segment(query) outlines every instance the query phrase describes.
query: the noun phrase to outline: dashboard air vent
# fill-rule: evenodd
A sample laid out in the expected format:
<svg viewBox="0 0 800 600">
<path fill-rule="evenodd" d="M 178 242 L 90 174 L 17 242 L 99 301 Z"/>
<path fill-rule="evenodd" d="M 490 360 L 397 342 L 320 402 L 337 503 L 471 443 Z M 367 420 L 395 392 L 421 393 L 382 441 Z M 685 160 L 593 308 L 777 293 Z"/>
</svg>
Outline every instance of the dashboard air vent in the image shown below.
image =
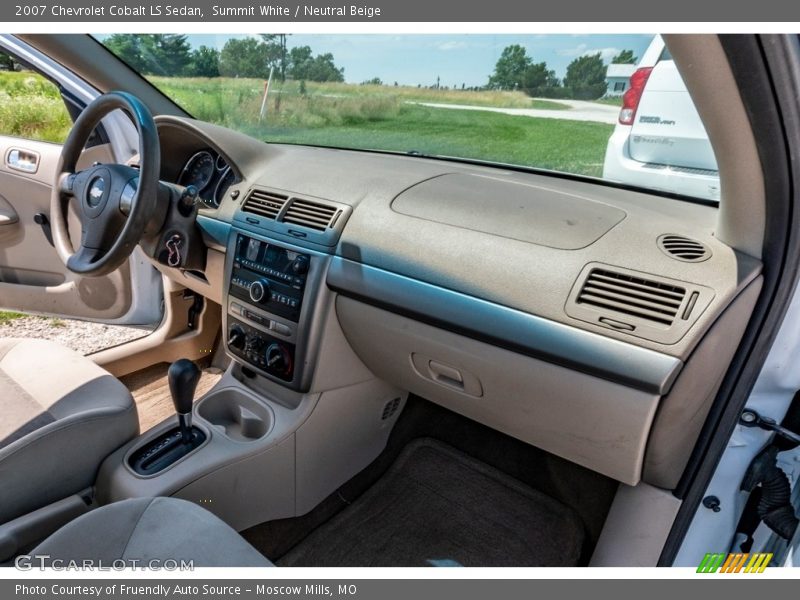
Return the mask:
<svg viewBox="0 0 800 600">
<path fill-rule="evenodd" d="M 670 326 L 676 318 L 686 294 L 685 288 L 614 271 L 594 268 L 588 275 L 575 302 L 580 305 L 588 305 L 601 310 L 609 310 L 649 322 Z"/>
<path fill-rule="evenodd" d="M 287 196 L 282 195 L 258 189 L 253 189 L 248 195 L 242 208 L 243 212 L 248 212 L 271 219 L 275 219 L 287 201 Z"/>
<path fill-rule="evenodd" d="M 325 231 L 332 223 L 337 211 L 336 207 L 318 202 L 297 198 L 293 198 L 282 219 L 283 222 L 304 226 L 319 231 Z"/>
<path fill-rule="evenodd" d="M 399 407 L 401 401 L 400 396 L 392 400 L 388 401 L 385 405 L 383 409 L 381 419 L 386 420 L 394 415 Z"/>
<path fill-rule="evenodd" d="M 711 250 L 704 244 L 698 241 L 682 236 L 670 234 L 666 234 L 659 237 L 657 241 L 659 248 L 664 252 L 675 259 L 687 262 L 702 262 L 711 257 Z"/>
</svg>

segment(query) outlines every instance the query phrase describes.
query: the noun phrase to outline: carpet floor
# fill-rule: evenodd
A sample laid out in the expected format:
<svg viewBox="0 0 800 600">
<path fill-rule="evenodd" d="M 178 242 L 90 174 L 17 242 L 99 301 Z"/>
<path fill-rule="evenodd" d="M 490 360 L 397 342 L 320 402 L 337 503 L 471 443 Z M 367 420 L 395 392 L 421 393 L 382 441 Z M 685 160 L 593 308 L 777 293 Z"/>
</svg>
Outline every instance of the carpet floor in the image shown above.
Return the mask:
<svg viewBox="0 0 800 600">
<path fill-rule="evenodd" d="M 393 566 L 575 566 L 579 561 L 584 535 L 583 524 L 572 509 L 489 466 L 433 439 L 423 437 L 408 444 L 389 471 L 356 501 L 311 534 L 277 561 L 280 566 Z"/>
</svg>

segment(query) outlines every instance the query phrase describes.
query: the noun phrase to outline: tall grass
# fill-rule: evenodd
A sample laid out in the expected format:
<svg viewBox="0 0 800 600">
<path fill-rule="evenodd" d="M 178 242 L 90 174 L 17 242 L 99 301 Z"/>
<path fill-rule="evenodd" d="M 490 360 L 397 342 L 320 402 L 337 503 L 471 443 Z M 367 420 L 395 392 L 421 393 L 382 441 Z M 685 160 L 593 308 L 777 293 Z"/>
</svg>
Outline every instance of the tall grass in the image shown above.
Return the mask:
<svg viewBox="0 0 800 600">
<path fill-rule="evenodd" d="M 152 82 L 196 118 L 241 130 L 256 131 L 261 129 L 265 132 L 275 128 L 307 128 L 362 124 L 376 121 L 396 118 L 402 108 L 398 96 L 387 94 L 381 95 L 359 94 L 333 94 L 320 92 L 310 83 L 307 87 L 307 93 L 301 95 L 298 84 L 275 85 L 270 93 L 264 121 L 259 121 L 263 93 L 263 81 L 254 79 L 220 78 L 172 78 L 150 77 Z"/>
<path fill-rule="evenodd" d="M 374 96 L 389 95 L 397 98 L 402 101 L 457 104 L 477 106 L 485 106 L 503 108 L 531 108 L 533 100 L 521 91 L 499 91 L 491 90 L 481 91 L 450 89 L 441 89 L 419 88 L 411 86 L 365 85 L 355 85 L 344 83 L 329 82 L 331 83 L 306 83 L 309 94 L 348 95 L 363 95 Z M 296 93 L 299 83 L 290 81 L 283 85 L 287 93 Z M 552 109 L 569 108 L 565 105 L 555 102 L 549 102 Z"/>
<path fill-rule="evenodd" d="M 71 128 L 71 120 L 58 91 L 54 84 L 37 74 L 29 72 L 0 72 L 0 130 L 3 134 L 53 142 L 63 142 Z"/>
<path fill-rule="evenodd" d="M 298 129 L 309 129 L 348 126 L 362 126 L 396 119 L 415 102 L 460 104 L 509 108 L 528 108 L 567 109 L 565 105 L 554 102 L 533 100 L 521 92 L 451 90 L 379 85 L 355 85 L 335 82 L 325 83 L 307 82 L 301 86 L 298 81 L 273 82 L 264 120 L 260 119 L 260 113 L 264 82 L 260 79 L 238 78 L 178 78 L 153 76 L 148 79 L 196 118 L 244 131 L 262 138 L 272 133 Z M 48 80 L 32 72 L 0 72 L 0 132 L 8 135 L 62 143 L 70 129 L 71 121 L 56 87 Z"/>
<path fill-rule="evenodd" d="M 264 81 L 255 79 L 233 78 L 170 78 L 152 77 L 151 81 L 196 118 L 238 130 L 263 140 L 381 150 L 408 151 L 497 161 L 596 176 L 601 175 L 604 152 L 613 127 L 605 124 L 515 116 L 484 111 L 460 110 L 427 107 L 417 103 L 444 103 L 502 107 L 554 108 L 540 104 L 518 92 L 480 92 L 334 83 L 306 83 L 303 94 L 299 82 L 275 83 L 270 94 L 265 119 L 259 120 Z M 30 73 L 0 72 L 0 133 L 58 142 L 62 141 L 72 125 L 57 91 L 47 80 Z"/>
<path fill-rule="evenodd" d="M 443 90 L 399 86 L 361 85 L 288 81 L 283 83 L 273 83 L 268 102 L 265 121 L 260 124 L 259 117 L 265 82 L 258 79 L 234 78 L 183 78 L 149 77 L 152 82 L 196 118 L 253 132 L 261 129 L 265 131 L 286 128 L 308 128 L 363 124 L 395 119 L 409 103 L 420 102 L 510 108 L 539 108 L 555 110 L 568 109 L 566 105 L 549 101 L 534 100 L 520 92 Z M 305 85 L 304 94 L 300 86 Z"/>
</svg>

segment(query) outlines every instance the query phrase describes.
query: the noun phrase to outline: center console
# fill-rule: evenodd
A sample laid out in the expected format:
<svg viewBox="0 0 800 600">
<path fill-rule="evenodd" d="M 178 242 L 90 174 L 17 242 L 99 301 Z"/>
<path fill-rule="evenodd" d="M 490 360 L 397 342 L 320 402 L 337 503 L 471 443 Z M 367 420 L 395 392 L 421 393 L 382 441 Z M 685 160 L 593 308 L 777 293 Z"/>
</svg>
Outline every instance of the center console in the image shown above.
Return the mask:
<svg viewBox="0 0 800 600">
<path fill-rule="evenodd" d="M 402 407 L 406 393 L 372 375 L 350 347 L 336 318 L 334 296 L 324 282 L 344 217 L 324 233 L 272 220 L 257 221 L 249 212 L 246 219 L 235 217 L 229 225 L 207 223 L 206 235 L 225 251 L 224 282 L 221 295 L 223 347 L 232 360 L 215 386 L 191 403 L 197 373 L 180 360 L 168 372 L 176 414 L 116 450 L 102 465 L 95 486 L 95 497 L 100 505 L 132 497 L 173 496 L 201 504 L 239 531 L 270 520 L 299 516 L 308 512 L 376 458 L 383 448 Z"/>
<path fill-rule="evenodd" d="M 300 391 L 307 389 L 310 382 L 309 340 L 312 323 L 314 301 L 327 260 L 326 256 L 306 249 L 258 237 L 251 233 L 232 231 L 228 249 L 229 264 L 228 269 L 225 323 L 227 352 L 247 369 Z"/>
</svg>

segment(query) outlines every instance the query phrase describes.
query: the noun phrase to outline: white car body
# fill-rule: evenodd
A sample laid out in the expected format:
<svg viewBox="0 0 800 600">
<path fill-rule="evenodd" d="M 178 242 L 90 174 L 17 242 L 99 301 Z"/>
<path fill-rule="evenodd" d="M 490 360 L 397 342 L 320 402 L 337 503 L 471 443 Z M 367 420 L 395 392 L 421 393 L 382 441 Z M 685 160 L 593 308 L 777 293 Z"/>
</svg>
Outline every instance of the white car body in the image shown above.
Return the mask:
<svg viewBox="0 0 800 600">
<path fill-rule="evenodd" d="M 620 118 L 608 143 L 604 163 L 603 178 L 612 181 L 716 201 L 720 200 L 720 189 L 717 165 L 707 134 L 679 72 L 665 48 L 664 39 L 656 35 L 637 66 L 637 71 L 646 81 L 636 102 L 637 91 L 633 85 L 626 93 Z M 632 85 L 636 74 L 631 79 Z"/>
</svg>

